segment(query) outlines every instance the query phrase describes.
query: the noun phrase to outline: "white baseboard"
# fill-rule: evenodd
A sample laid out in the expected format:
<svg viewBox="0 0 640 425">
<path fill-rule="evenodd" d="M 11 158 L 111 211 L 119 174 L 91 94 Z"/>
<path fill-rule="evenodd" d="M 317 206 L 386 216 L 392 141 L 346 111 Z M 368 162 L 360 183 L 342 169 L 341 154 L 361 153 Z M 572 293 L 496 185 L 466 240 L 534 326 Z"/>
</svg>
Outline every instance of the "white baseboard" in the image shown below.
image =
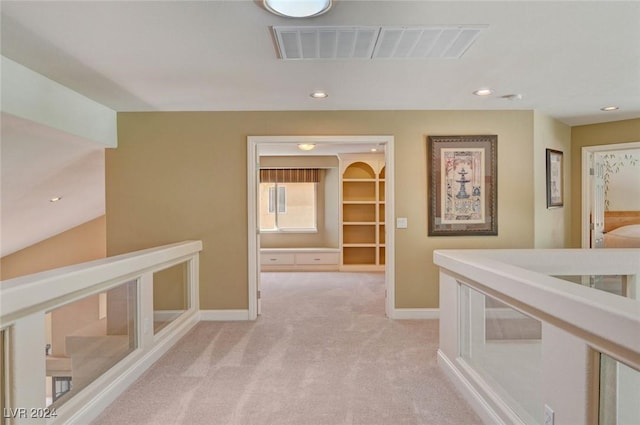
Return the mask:
<svg viewBox="0 0 640 425">
<path fill-rule="evenodd" d="M 249 311 L 240 309 L 225 309 L 221 310 L 200 310 L 200 321 L 244 321 L 249 320 Z"/>
<path fill-rule="evenodd" d="M 165 322 L 169 322 L 174 320 L 187 310 L 155 310 L 153 314 L 154 321 Z"/>
<path fill-rule="evenodd" d="M 439 319 L 439 309 L 435 308 L 395 308 L 392 313 L 391 319 L 403 320 L 416 319 Z"/>
<path fill-rule="evenodd" d="M 479 415 L 484 425 L 506 425 L 504 421 L 496 413 L 477 390 L 473 386 L 469 381 L 458 369 L 450 359 L 439 349 L 437 353 L 437 359 L 438 363 L 449 379 L 455 386 L 458 391 L 462 394 L 464 398 L 471 406 L 474 411 Z"/>
<path fill-rule="evenodd" d="M 78 394 L 71 399 L 60 408 L 59 412 L 67 411 L 72 413 L 65 415 L 59 415 L 55 423 L 85 424 L 91 422 L 138 378 L 198 323 L 199 319 L 198 313 L 194 311 L 190 316 L 178 319 L 166 329 L 167 330 L 153 347 L 137 356 L 133 352 L 130 359 L 126 358 L 106 372 Z"/>
</svg>

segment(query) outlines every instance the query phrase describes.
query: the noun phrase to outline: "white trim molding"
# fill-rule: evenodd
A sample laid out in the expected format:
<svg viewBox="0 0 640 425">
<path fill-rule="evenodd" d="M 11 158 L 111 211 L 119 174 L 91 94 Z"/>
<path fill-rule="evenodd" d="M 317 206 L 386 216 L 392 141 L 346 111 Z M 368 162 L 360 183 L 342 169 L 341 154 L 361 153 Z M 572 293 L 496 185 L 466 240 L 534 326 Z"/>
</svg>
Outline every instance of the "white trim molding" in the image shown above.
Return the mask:
<svg viewBox="0 0 640 425">
<path fill-rule="evenodd" d="M 391 319 L 402 320 L 410 320 L 419 319 L 424 320 L 439 319 L 439 308 L 395 308 L 392 313 L 390 317 Z"/>
<path fill-rule="evenodd" d="M 462 395 L 465 400 L 471 405 L 473 409 L 480 417 L 483 424 L 490 425 L 506 425 L 502 419 L 493 408 L 474 387 L 471 383 L 459 370 L 447 356 L 439 349 L 437 352 L 437 361 L 439 365 L 456 388 Z M 515 424 L 523 424 L 516 418 L 511 417 Z"/>
<path fill-rule="evenodd" d="M 200 310 L 200 321 L 245 321 L 250 320 L 249 311 L 248 309 L 223 309 L 219 310 Z"/>
</svg>

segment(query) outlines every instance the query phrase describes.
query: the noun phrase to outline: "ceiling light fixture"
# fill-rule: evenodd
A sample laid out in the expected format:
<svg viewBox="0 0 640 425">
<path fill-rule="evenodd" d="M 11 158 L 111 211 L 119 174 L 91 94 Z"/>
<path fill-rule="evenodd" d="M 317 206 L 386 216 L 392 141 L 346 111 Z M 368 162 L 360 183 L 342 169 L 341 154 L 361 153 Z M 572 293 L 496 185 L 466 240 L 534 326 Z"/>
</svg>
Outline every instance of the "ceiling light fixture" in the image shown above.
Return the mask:
<svg viewBox="0 0 640 425">
<path fill-rule="evenodd" d="M 482 88 L 480 89 L 476 90 L 472 93 L 475 95 L 480 96 L 486 96 L 490 95 L 494 92 L 492 89 L 488 88 Z"/>
<path fill-rule="evenodd" d="M 323 99 L 328 97 L 328 95 L 326 92 L 318 90 L 311 93 L 310 96 L 315 99 Z"/>
<path fill-rule="evenodd" d="M 57 196 L 59 197 L 54 197 L 49 199 L 49 201 L 53 203 L 53 202 L 57 202 L 61 200 L 62 198 L 62 196 Z"/>
<path fill-rule="evenodd" d="M 603 111 L 612 111 L 619 110 L 619 107 L 615 106 L 607 106 L 600 109 Z"/>
<path fill-rule="evenodd" d="M 315 148 L 315 144 L 312 144 L 305 143 L 301 144 L 298 144 L 298 148 L 301 150 L 306 151 L 310 151 L 314 149 Z"/>
<path fill-rule="evenodd" d="M 332 7 L 332 0 L 263 0 L 264 7 L 270 12 L 280 16 L 295 18 L 307 18 L 321 15 L 327 12 Z"/>
</svg>

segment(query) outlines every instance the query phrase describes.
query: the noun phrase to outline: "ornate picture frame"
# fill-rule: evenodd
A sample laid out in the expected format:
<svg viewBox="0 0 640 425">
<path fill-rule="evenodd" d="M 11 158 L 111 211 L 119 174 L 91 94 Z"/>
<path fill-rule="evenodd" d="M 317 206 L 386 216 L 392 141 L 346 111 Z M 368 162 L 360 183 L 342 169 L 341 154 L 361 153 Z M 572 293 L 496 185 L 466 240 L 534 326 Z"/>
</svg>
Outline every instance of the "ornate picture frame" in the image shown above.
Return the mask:
<svg viewBox="0 0 640 425">
<path fill-rule="evenodd" d="M 430 170 L 428 174 L 428 236 L 481 236 L 498 234 L 497 211 L 497 135 L 467 135 L 463 136 L 427 136 L 427 153 Z"/>
<path fill-rule="evenodd" d="M 563 187 L 564 182 L 563 177 L 564 173 L 563 152 L 547 148 L 546 151 L 546 182 L 547 208 L 556 208 L 563 207 L 564 192 Z"/>
</svg>

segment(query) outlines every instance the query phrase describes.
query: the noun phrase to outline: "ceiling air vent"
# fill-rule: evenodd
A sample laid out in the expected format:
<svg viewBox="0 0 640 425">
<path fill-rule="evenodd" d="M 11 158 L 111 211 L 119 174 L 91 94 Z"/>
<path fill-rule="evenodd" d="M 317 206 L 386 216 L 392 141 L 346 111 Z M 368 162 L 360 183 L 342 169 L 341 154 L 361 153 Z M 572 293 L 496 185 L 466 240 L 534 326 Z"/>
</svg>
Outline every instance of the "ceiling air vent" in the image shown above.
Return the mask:
<svg viewBox="0 0 640 425">
<path fill-rule="evenodd" d="M 471 27 L 454 26 L 450 27 L 381 27 L 380 35 L 372 58 L 381 59 L 426 58 L 442 58 L 455 59 L 460 58 L 477 38 L 480 34 L 482 27 Z"/>
<path fill-rule="evenodd" d="M 474 42 L 486 26 L 432 26 L 398 27 L 359 26 L 347 27 L 280 27 L 273 27 L 281 58 L 287 60 L 348 59 L 387 59 L 460 58 Z"/>
<path fill-rule="evenodd" d="M 281 58 L 287 60 L 320 59 L 371 59 L 376 39 L 379 33 L 379 27 L 273 27 L 277 41 Z"/>
</svg>

